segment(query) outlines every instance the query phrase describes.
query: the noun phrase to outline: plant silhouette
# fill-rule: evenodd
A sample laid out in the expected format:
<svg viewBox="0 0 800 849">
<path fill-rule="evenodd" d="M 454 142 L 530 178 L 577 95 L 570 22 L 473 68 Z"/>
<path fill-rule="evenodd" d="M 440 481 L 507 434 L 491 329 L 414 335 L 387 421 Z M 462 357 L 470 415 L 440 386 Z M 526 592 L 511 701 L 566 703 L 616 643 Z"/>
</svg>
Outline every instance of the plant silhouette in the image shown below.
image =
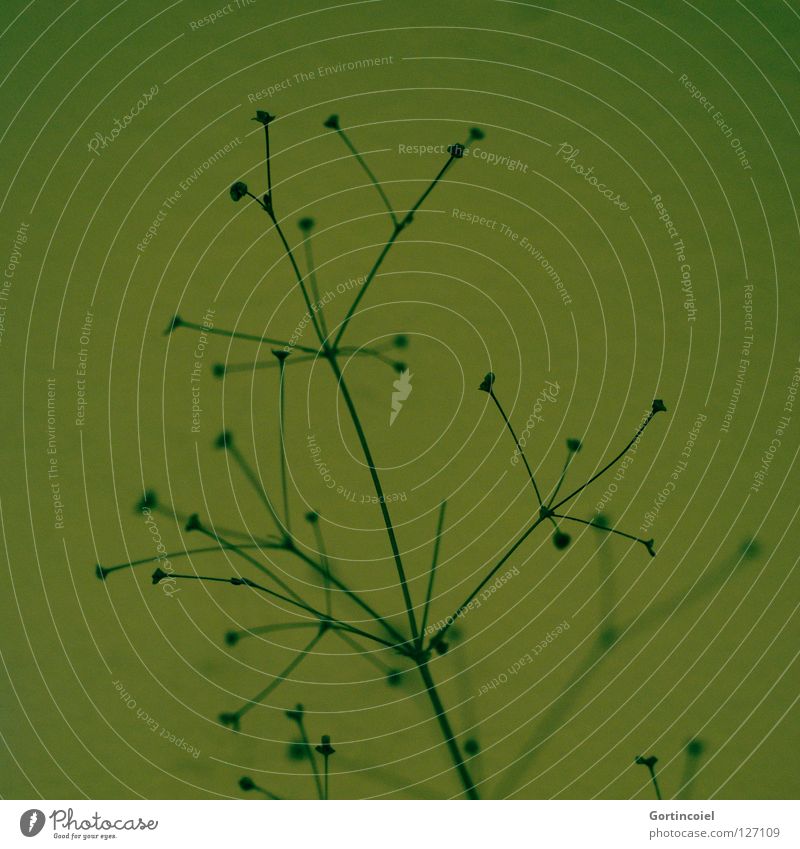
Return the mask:
<svg viewBox="0 0 800 849">
<path fill-rule="evenodd" d="M 484 137 L 481 129 L 470 129 L 464 142 L 449 145 L 447 158 L 412 206 L 405 212 L 398 211 L 334 114 L 323 125 L 337 135 L 366 174 L 385 208 L 391 229 L 338 327 L 329 327 L 319 292 L 309 236 L 315 221 L 305 216 L 298 223 L 307 272 L 303 273 L 280 216 L 272 183 L 270 132 L 276 117 L 260 109 L 253 120 L 263 125 L 267 192 L 256 194 L 241 180 L 229 187 L 233 202 L 249 201 L 266 219 L 288 259 L 316 341 L 312 347 L 277 338 L 217 328 L 204 328 L 208 333 L 274 346 L 271 358 L 254 364 L 216 364 L 213 374 L 222 379 L 233 372 L 263 368 L 277 370 L 281 499 L 272 499 L 230 430 L 220 434 L 214 447 L 226 453 L 262 502 L 275 531 L 262 537 L 213 525 L 194 513 L 183 513 L 163 504 L 152 490 L 144 493 L 137 509 L 162 513 L 183 522 L 185 531 L 208 539 L 204 545 L 168 553 L 167 559 L 222 551 L 233 554 L 257 579 L 244 574 L 216 575 L 164 570 L 164 556 L 96 567 L 96 575 L 103 580 L 118 570 L 158 561 L 151 578 L 154 584 L 198 581 L 210 584 L 225 584 L 268 596 L 288 617 L 286 622 L 265 624 L 225 634 L 225 642 L 232 647 L 251 636 L 283 630 L 309 630 L 310 638 L 289 663 L 276 673 L 270 683 L 239 707 L 219 714 L 220 721 L 235 732 L 252 709 L 266 700 L 324 640 L 341 640 L 378 668 L 389 686 L 397 686 L 406 675 L 418 674 L 465 798 L 480 798 L 471 762 L 481 750 L 475 737 L 458 740 L 431 671 L 431 659 L 446 652 L 457 630 L 454 626 L 493 577 L 540 526 L 550 528 L 555 549 L 566 549 L 572 540 L 565 528 L 579 523 L 642 546 L 650 556 L 655 556 L 654 540 L 637 537 L 600 518 L 589 520 L 569 513 L 570 505 L 580 493 L 608 472 L 640 439 L 665 404 L 659 398 L 649 403 L 630 441 L 592 476 L 563 495 L 572 459 L 585 445 L 575 437 L 566 440 L 566 457 L 560 478 L 550 487 L 540 486 L 496 391 L 501 381 L 490 371 L 477 388 L 489 394 L 524 464 L 532 490 L 531 516 L 526 528 L 495 563 L 487 564 L 480 580 L 448 617 L 429 625 L 440 542 L 444 524 L 445 504 L 441 506 L 421 617 L 411 595 L 403 555 L 375 459 L 359 411 L 359 406 L 343 374 L 340 359 L 356 355 L 376 359 L 404 375 L 406 366 L 388 353 L 407 346 L 407 338 L 397 336 L 387 349 L 343 345 L 350 325 L 392 248 L 414 222 L 415 215 L 472 142 Z M 316 541 L 316 551 L 310 554 L 294 530 L 288 492 L 284 416 L 287 371 L 292 367 L 312 360 L 327 363 L 368 469 L 394 565 L 397 591 L 402 600 L 406 627 L 400 628 L 339 577 L 327 552 L 317 512 L 304 514 Z M 307 759 L 319 798 L 328 798 L 328 762 L 335 752 L 327 735 L 313 748 L 305 729 L 303 707 L 299 705 L 286 716 L 297 725 L 299 739 L 290 749 L 291 756 Z M 325 590 L 324 610 L 315 606 L 256 555 L 283 551 L 314 571 Z M 332 603 L 333 597 L 359 609 L 359 625 L 345 618 Z M 239 788 L 271 798 L 279 797 L 244 775 Z M 168 323 L 166 334 L 202 326 L 176 315 Z M 389 650 L 398 663 L 390 666 L 376 659 L 363 645 Z"/>
</svg>

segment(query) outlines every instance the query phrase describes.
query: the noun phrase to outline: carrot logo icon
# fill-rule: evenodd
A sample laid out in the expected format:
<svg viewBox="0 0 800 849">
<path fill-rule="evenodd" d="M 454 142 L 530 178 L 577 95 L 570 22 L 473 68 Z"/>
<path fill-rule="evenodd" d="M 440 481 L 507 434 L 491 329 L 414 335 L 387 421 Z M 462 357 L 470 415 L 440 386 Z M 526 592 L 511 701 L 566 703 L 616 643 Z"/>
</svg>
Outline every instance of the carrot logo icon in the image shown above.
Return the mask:
<svg viewBox="0 0 800 849">
<path fill-rule="evenodd" d="M 395 390 L 392 394 L 392 409 L 389 424 L 392 426 L 402 408 L 403 402 L 407 400 L 413 388 L 411 384 L 411 379 L 413 376 L 408 369 L 404 369 L 401 373 L 398 379 L 393 382 L 393 386 Z"/>
<path fill-rule="evenodd" d="M 35 809 L 31 809 L 24 812 L 20 818 L 20 829 L 22 834 L 28 837 L 37 836 L 44 826 L 45 822 L 45 815 L 41 810 Z"/>
</svg>

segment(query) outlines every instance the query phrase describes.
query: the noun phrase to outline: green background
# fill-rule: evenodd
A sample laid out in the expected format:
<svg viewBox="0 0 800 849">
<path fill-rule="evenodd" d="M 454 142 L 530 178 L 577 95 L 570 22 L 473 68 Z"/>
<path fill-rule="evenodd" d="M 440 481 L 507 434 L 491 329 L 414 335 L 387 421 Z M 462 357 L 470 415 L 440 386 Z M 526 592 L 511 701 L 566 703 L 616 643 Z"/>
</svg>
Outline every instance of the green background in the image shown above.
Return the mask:
<svg viewBox="0 0 800 849">
<path fill-rule="evenodd" d="M 216 326 L 287 339 L 304 314 L 302 300 L 266 215 L 227 194 L 234 179 L 265 191 L 262 127 L 250 120 L 256 108 L 270 110 L 276 210 L 294 244 L 297 218 L 311 214 L 322 291 L 365 273 L 391 230 L 378 196 L 324 119 L 335 111 L 399 210 L 408 210 L 443 163 L 443 156 L 401 153 L 399 145 L 450 145 L 478 125 L 487 135 L 477 148 L 527 165 L 517 173 L 473 155 L 455 163 L 393 248 L 345 337 L 353 345 L 376 344 L 406 333 L 413 391 L 389 428 L 393 371 L 370 358 L 354 358 L 345 369 L 387 491 L 407 496 L 391 506 L 415 602 L 423 602 L 440 503 L 448 508 L 430 620 L 446 617 L 528 524 L 537 507 L 523 470 L 510 464 L 513 446 L 479 382 L 492 369 L 498 395 L 520 432 L 548 379 L 561 387 L 529 438 L 527 454 L 545 490 L 561 473 L 566 436 L 584 440 L 568 479 L 576 487 L 626 443 L 654 397 L 665 400 L 605 512 L 634 535 L 678 462 L 698 414 L 706 415 L 691 456 L 651 530 L 659 554 L 573 523 L 573 545 L 560 553 L 540 527 L 509 562 L 520 573 L 462 621 L 458 640 L 431 666 L 460 741 L 475 737 L 482 750 L 470 763 L 483 797 L 651 798 L 653 790 L 636 754 L 656 754 L 664 796 L 796 798 L 798 591 L 796 556 L 799 407 L 792 415 L 759 492 L 750 489 L 772 440 L 798 363 L 797 65 L 800 19 L 792 2 L 560 2 L 543 6 L 514 2 L 250 3 L 199 29 L 190 25 L 220 7 L 148 2 L 4 3 L 2 15 L 2 221 L 4 269 L 21 222 L 30 227 L 9 291 L 2 342 L 2 764 L 0 790 L 6 798 L 235 797 L 243 773 L 285 798 L 315 797 L 307 766 L 286 756 L 295 731 L 283 711 L 302 701 L 310 736 L 332 735 L 332 796 L 451 797 L 460 790 L 415 671 L 391 688 L 375 665 L 330 634 L 235 735 L 215 719 L 264 687 L 310 638 L 302 629 L 225 646 L 224 632 L 288 619 L 263 596 L 223 585 L 187 583 L 173 599 L 149 582 L 150 564 L 97 581 L 93 568 L 155 554 L 136 503 L 145 486 L 182 512 L 263 537 L 274 530 L 254 491 L 212 440 L 226 426 L 279 503 L 277 380 L 274 368 L 213 378 L 211 365 L 269 360 L 266 347 L 212 336 L 202 361 L 200 432 L 192 433 L 191 386 L 197 331 L 162 334 L 172 314 L 197 323 L 213 305 Z M 317 509 L 335 570 L 402 628 L 407 624 L 378 506 L 351 502 L 325 487 L 306 445 L 312 432 L 337 484 L 359 493 L 372 493 L 354 433 L 325 362 L 288 368 L 286 418 L 293 523 L 301 540 L 315 546 L 302 514 Z M 65 528 L 55 529 L 48 469 L 47 378 L 56 380 L 55 433 Z M 696 315 L 690 322 L 671 240 L 653 205 L 659 193 L 686 246 Z M 539 248 L 567 287 L 567 305 L 540 263 L 501 231 L 454 218 L 454 208 L 501 222 Z M 182 192 L 144 251 L 136 249 L 167 198 L 220 147 L 240 141 Z M 155 84 L 159 93 L 98 156 L 86 147 Z M 88 348 L 86 423 L 75 426 L 81 329 L 88 309 L 95 315 Z M 503 686 L 477 693 L 566 619 L 571 627 Z M 619 210 L 557 155 L 564 143 L 631 207 Z M 247 566 L 229 553 L 179 559 L 181 570 L 224 576 Z M 324 603 L 311 571 L 282 554 L 270 559 L 317 604 Z M 115 680 L 158 725 L 201 752 L 197 758 L 153 732 L 120 698 Z M 744 382 L 737 387 L 747 285 L 752 285 L 753 343 Z M 572 514 L 591 519 L 614 470 L 572 504 Z M 621 638 L 601 659 L 593 652 L 608 605 Z M 158 527 L 170 551 L 200 543 L 161 515 Z M 321 66 L 382 57 L 383 64 L 297 81 Z M 696 737 L 706 745 L 693 784 L 686 788 L 686 742 Z M 747 170 L 713 116 L 717 111 L 747 152 Z M 329 324 L 344 317 L 352 292 L 328 307 Z M 683 74 L 714 104 L 708 112 L 679 80 Z M 292 84 L 254 103 L 248 96 L 288 79 Z M 731 397 L 741 389 L 729 430 L 722 428 Z M 380 651 L 373 659 L 400 668 L 403 660 Z"/>
</svg>

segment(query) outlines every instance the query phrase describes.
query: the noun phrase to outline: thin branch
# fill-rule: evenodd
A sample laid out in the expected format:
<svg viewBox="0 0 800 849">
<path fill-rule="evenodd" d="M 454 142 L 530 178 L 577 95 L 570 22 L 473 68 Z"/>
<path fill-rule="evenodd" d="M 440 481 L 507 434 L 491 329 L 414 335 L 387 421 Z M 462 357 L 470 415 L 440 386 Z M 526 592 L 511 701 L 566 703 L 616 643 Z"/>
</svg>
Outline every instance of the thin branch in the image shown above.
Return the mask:
<svg viewBox="0 0 800 849">
<path fill-rule="evenodd" d="M 553 506 L 552 509 L 554 511 L 576 496 L 613 466 L 617 462 L 621 459 L 639 438 L 649 424 L 653 419 L 656 413 L 664 409 L 663 405 L 656 407 L 656 404 L 661 402 L 654 402 L 653 408 L 643 423 L 637 430 L 633 437 L 625 447 L 609 462 L 598 472 L 587 481 Z"/>
<path fill-rule="evenodd" d="M 368 177 L 380 196 L 389 214 L 393 224 L 396 227 L 398 223 L 398 219 L 390 202 L 382 186 L 369 166 L 355 147 L 343 129 L 337 125 L 336 132 L 353 155 Z"/>
<path fill-rule="evenodd" d="M 323 800 L 323 790 L 318 766 L 315 754 L 306 730 L 305 726 L 303 713 L 301 711 L 299 715 L 295 717 L 301 737 L 304 749 L 310 764 L 319 800 Z"/>
<path fill-rule="evenodd" d="M 309 315 L 320 343 L 324 348 L 328 345 L 326 335 L 323 334 L 318 322 L 316 312 L 313 307 L 305 283 L 305 279 L 300 270 L 297 262 L 274 212 L 271 206 L 265 211 L 267 211 L 281 240 L 286 254 L 289 259 L 295 274 L 300 289 L 306 304 Z"/>
<path fill-rule="evenodd" d="M 411 598 L 395 532 L 386 502 L 378 473 L 362 426 L 355 406 L 335 357 L 331 357 L 329 361 L 337 378 L 339 387 L 348 409 L 370 472 L 389 539 L 405 604 L 411 632 L 412 641 L 416 642 L 418 638 L 418 633 L 413 603 Z"/>
<path fill-rule="evenodd" d="M 247 578 L 234 577 L 230 578 L 173 573 L 168 574 L 157 568 L 153 576 L 153 583 L 157 585 L 161 580 L 170 579 L 197 580 L 205 582 L 217 582 L 226 583 L 236 586 L 245 586 L 263 592 L 288 604 L 303 610 L 315 617 L 321 622 L 329 623 L 329 627 L 338 628 L 374 641 L 395 650 L 395 645 L 391 643 L 352 625 L 330 617 L 307 604 L 295 601 Z"/>
<path fill-rule="evenodd" d="M 186 549 L 153 556 L 105 567 L 97 563 L 96 572 L 98 578 L 104 579 L 115 571 L 164 560 L 170 560 L 182 557 L 211 552 L 219 552 L 222 548 L 227 550 L 238 547 L 245 549 L 280 548 L 280 545 L 265 546 L 260 543 L 252 543 L 250 544 L 233 544 L 222 546 L 218 545 Z"/>
<path fill-rule="evenodd" d="M 458 744 L 456 740 L 448 718 L 447 713 L 437 691 L 427 663 L 422 660 L 418 665 L 423 681 L 441 729 L 466 795 L 469 799 L 476 800 L 480 798 L 470 774 L 466 766 Z"/>
</svg>

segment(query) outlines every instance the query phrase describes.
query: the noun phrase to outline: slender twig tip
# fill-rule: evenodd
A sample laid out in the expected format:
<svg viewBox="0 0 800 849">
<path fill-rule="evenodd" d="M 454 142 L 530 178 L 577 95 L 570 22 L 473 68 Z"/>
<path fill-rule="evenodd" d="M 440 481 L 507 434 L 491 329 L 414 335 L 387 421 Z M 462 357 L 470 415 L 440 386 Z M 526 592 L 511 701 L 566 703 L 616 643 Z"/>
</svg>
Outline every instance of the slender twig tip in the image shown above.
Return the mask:
<svg viewBox="0 0 800 849">
<path fill-rule="evenodd" d="M 236 181 L 230 188 L 230 193 L 231 199 L 235 202 L 237 202 L 248 195 L 248 185 L 242 181 Z"/>
</svg>

